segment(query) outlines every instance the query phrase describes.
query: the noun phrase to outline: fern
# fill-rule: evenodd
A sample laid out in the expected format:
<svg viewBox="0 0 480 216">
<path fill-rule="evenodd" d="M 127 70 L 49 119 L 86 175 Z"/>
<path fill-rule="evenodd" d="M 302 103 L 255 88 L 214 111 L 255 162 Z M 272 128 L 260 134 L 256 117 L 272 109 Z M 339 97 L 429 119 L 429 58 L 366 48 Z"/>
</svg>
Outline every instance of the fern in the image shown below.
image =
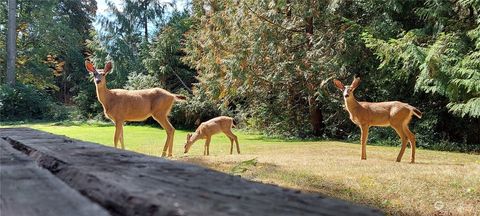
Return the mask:
<svg viewBox="0 0 480 216">
<path fill-rule="evenodd" d="M 480 97 L 475 97 L 477 98 L 472 98 L 466 102 L 464 103 L 449 103 L 447 106 L 451 112 L 458 115 L 463 117 L 468 115 L 469 116 L 473 117 L 478 118 L 480 117 Z"/>
<path fill-rule="evenodd" d="M 447 107 L 451 113 L 461 116 L 479 117 L 480 77 L 480 51 L 479 47 L 480 35 L 480 26 L 467 33 L 471 40 L 466 42 L 463 36 L 456 33 L 440 33 L 431 45 L 425 46 L 418 42 L 424 40 L 423 36 L 419 30 L 414 30 L 407 32 L 404 36 L 397 39 L 390 39 L 388 42 L 384 40 L 378 39 L 367 33 L 363 33 L 363 38 L 367 47 L 374 50 L 375 54 L 380 58 L 381 62 L 378 69 L 395 68 L 399 71 L 418 71 L 416 85 L 416 89 L 427 93 L 443 95 L 449 98 L 450 102 Z M 472 41 L 477 46 L 472 50 L 472 46 L 468 46 Z"/>
<path fill-rule="evenodd" d="M 253 158 L 253 159 L 243 161 L 239 163 L 233 167 L 231 168 L 230 173 L 233 175 L 237 175 L 239 176 L 249 170 L 253 168 L 252 167 L 256 166 L 258 162 L 257 158 Z"/>
</svg>

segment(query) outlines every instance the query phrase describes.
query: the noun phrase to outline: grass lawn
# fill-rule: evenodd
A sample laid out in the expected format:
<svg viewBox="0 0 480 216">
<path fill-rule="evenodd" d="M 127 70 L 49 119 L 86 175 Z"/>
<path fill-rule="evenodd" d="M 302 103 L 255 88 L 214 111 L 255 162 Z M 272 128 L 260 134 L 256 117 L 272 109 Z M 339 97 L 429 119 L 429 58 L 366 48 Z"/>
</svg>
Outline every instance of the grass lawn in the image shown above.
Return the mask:
<svg viewBox="0 0 480 216">
<path fill-rule="evenodd" d="M 186 138 L 187 131 L 177 130 L 175 134 L 173 159 L 198 164 L 228 173 L 236 164 L 256 157 L 259 163 L 241 176 L 256 181 L 271 183 L 304 191 L 324 194 L 333 197 L 382 209 L 388 214 L 397 215 L 480 215 L 480 155 L 434 151 L 417 149 L 416 164 L 410 164 L 410 148 L 406 152 L 401 163 L 394 162 L 400 147 L 367 146 L 367 161 L 360 161 L 360 145 L 334 141 L 301 141 L 291 142 L 238 132 L 234 132 L 238 136 L 242 154 L 229 155 L 230 142 L 224 134 L 213 137 L 210 150 L 210 156 L 203 156 L 203 140 L 194 144 L 188 155 L 183 155 L 183 144 Z M 157 128 L 145 126 L 126 126 L 124 132 L 126 149 L 150 155 L 160 156 L 166 137 L 165 132 Z M 26 126 L 79 139 L 113 146 L 114 126 L 97 126 L 84 124 L 76 126 L 55 126 L 51 124 L 31 124 Z"/>
</svg>

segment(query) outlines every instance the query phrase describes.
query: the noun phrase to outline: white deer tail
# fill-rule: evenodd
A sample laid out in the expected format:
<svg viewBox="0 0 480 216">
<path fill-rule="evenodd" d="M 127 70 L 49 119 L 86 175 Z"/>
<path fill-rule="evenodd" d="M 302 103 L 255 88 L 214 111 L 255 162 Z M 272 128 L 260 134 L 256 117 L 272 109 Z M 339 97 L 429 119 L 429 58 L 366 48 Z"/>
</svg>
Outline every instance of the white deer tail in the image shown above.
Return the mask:
<svg viewBox="0 0 480 216">
<path fill-rule="evenodd" d="M 420 120 L 422 117 L 422 112 L 416 108 L 412 106 L 412 110 L 414 115 L 418 117 Z"/>
</svg>

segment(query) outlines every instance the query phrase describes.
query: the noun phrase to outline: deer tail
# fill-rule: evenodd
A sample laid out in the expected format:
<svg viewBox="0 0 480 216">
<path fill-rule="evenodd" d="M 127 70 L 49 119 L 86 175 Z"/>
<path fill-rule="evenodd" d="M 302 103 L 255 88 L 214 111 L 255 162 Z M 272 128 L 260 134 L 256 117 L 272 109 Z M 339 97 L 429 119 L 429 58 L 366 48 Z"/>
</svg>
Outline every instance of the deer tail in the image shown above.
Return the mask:
<svg viewBox="0 0 480 216">
<path fill-rule="evenodd" d="M 185 101 L 187 99 L 186 96 L 180 95 L 175 95 L 175 99 L 178 101 Z"/>
<path fill-rule="evenodd" d="M 420 120 L 422 117 L 422 112 L 416 108 L 412 106 L 413 109 L 412 110 L 414 115 L 418 117 Z"/>
</svg>

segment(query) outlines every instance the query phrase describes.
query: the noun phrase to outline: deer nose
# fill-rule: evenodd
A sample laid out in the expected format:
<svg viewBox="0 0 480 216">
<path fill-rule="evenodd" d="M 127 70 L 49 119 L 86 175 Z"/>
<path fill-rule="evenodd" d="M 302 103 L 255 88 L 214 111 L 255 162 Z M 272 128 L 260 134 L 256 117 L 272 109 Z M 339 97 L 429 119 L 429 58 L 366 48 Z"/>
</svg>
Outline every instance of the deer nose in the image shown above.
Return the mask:
<svg viewBox="0 0 480 216">
<path fill-rule="evenodd" d="M 348 98 L 349 96 L 349 94 L 344 95 L 345 98 Z"/>
<path fill-rule="evenodd" d="M 98 84 L 102 81 L 100 80 L 95 80 L 95 83 Z"/>
</svg>

